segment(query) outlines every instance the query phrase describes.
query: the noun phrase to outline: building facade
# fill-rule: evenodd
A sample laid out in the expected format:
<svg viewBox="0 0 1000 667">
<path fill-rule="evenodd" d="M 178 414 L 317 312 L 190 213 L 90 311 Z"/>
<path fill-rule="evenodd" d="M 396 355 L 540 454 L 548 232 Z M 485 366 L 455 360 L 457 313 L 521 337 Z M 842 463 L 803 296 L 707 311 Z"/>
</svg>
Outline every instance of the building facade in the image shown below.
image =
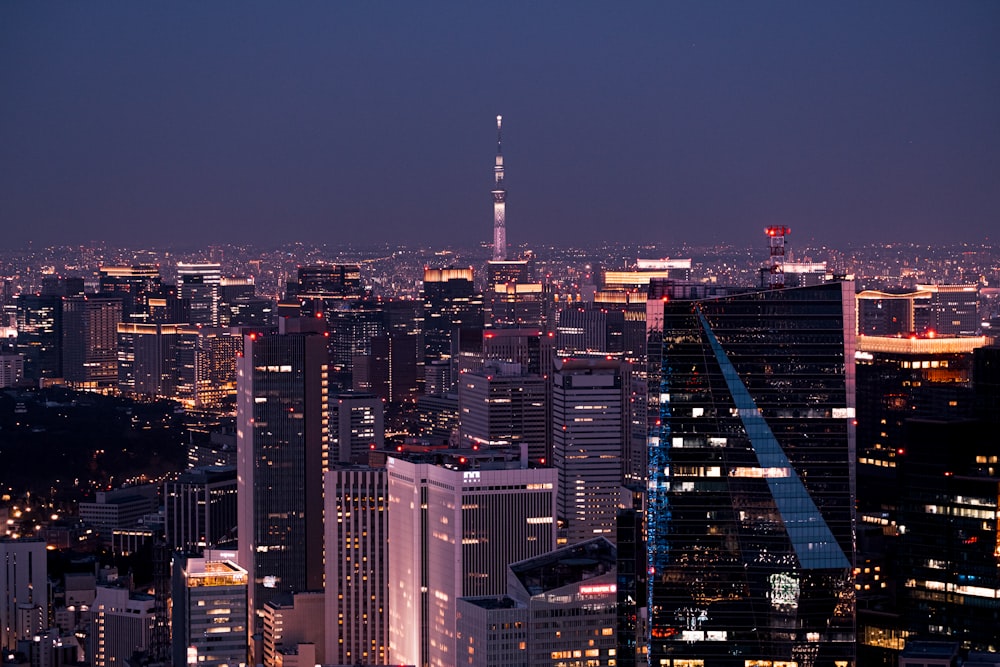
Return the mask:
<svg viewBox="0 0 1000 667">
<path fill-rule="evenodd" d="M 614 541 L 616 537 L 615 524 L 622 484 L 622 457 L 626 448 L 628 423 L 624 409 L 627 375 L 621 362 L 602 358 L 562 358 L 555 361 L 552 396 L 552 463 L 559 470 L 558 515 L 560 522 L 560 541 L 571 544 L 602 536 Z"/>
<path fill-rule="evenodd" d="M 775 663 L 838 667 L 855 665 L 854 536 L 854 386 L 853 285 L 847 282 L 800 288 L 763 290 L 706 300 L 677 300 L 664 303 L 659 398 L 660 428 L 649 449 L 647 531 L 649 629 L 647 638 L 650 664 L 740 667 Z"/>
<path fill-rule="evenodd" d="M 390 661 L 444 667 L 457 664 L 456 607 L 458 597 L 504 594 L 507 564 L 549 552 L 555 545 L 554 525 L 556 469 L 521 467 L 521 463 L 467 450 L 452 450 L 447 454 L 388 459 L 389 517 L 389 615 Z"/>
<path fill-rule="evenodd" d="M 385 468 L 334 465 L 324 478 L 326 528 L 325 633 L 327 638 L 325 664 L 385 664 L 388 659 L 388 598 L 389 590 L 388 567 L 388 488 Z"/>
<path fill-rule="evenodd" d="M 29 638 L 46 627 L 49 612 L 46 549 L 45 541 L 23 539 L 17 540 L 2 538 L 0 542 L 0 649 L 7 651 L 16 650 L 18 641 Z"/>
<path fill-rule="evenodd" d="M 247 572 L 231 561 L 212 558 L 186 558 L 178 554 L 174 561 L 172 623 L 172 652 L 174 665 L 203 665 L 207 667 L 244 667 L 248 662 Z"/>
<path fill-rule="evenodd" d="M 322 475 L 328 463 L 328 414 L 325 336 L 316 333 L 294 331 L 296 320 L 292 320 L 284 332 L 245 336 L 244 353 L 238 363 L 237 450 L 239 562 L 250 575 L 250 602 L 252 610 L 260 610 L 265 603 L 280 593 L 323 590 L 323 526 Z"/>
</svg>

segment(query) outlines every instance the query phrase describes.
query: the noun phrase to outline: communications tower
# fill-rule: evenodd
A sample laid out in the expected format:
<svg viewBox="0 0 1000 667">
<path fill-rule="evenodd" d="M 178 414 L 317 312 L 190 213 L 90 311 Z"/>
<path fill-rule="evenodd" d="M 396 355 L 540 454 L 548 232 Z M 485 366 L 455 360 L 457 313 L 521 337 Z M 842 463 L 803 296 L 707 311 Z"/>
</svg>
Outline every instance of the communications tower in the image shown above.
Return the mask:
<svg viewBox="0 0 1000 667">
<path fill-rule="evenodd" d="M 494 207 L 494 238 L 493 261 L 506 261 L 505 212 L 505 205 L 506 191 L 504 185 L 504 171 L 501 141 L 501 128 L 502 116 L 497 115 L 496 119 L 497 123 L 497 152 L 495 160 L 494 172 L 495 182 L 492 192 Z"/>
<path fill-rule="evenodd" d="M 771 226 L 764 229 L 769 239 L 770 256 L 769 265 L 769 282 L 768 286 L 772 289 L 780 289 L 784 287 L 784 268 L 785 246 L 785 236 L 790 233 L 790 228 L 783 226 Z"/>
</svg>

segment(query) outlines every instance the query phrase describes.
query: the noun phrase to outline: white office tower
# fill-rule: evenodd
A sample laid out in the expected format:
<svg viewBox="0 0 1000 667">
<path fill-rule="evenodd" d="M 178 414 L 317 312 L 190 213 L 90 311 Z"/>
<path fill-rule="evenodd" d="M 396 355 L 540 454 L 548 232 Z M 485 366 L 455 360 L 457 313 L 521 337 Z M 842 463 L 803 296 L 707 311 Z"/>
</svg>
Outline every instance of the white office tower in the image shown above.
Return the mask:
<svg viewBox="0 0 1000 667">
<path fill-rule="evenodd" d="M 324 475 L 325 529 L 325 580 L 326 664 L 385 664 L 388 658 L 388 518 L 387 513 L 388 489 L 385 469 L 350 465 L 336 465 Z"/>
<path fill-rule="evenodd" d="M 42 540 L 17 540 L 0 538 L 0 649 L 16 651 L 18 639 L 29 639 L 46 627 L 48 616 L 48 595 L 46 545 Z"/>
<path fill-rule="evenodd" d="M 136 651 L 148 651 L 152 639 L 154 620 L 154 597 L 150 595 L 131 593 L 127 588 L 99 586 L 92 609 L 93 617 L 90 626 L 88 653 L 92 667 L 123 667 Z"/>
<path fill-rule="evenodd" d="M 178 666 L 186 664 L 208 667 L 244 667 L 248 661 L 248 572 L 229 560 L 218 558 L 210 551 L 205 558 L 186 558 L 180 554 L 175 555 L 174 562 L 172 613 L 172 629 L 173 663 Z"/>
<path fill-rule="evenodd" d="M 393 663 L 442 667 L 459 664 L 456 649 L 457 598 L 465 596 L 499 595 L 505 593 L 507 565 L 551 551 L 555 543 L 554 519 L 557 472 L 552 468 L 527 467 L 518 460 L 506 460 L 496 452 L 453 450 L 387 460 L 389 495 L 389 659 Z"/>
<path fill-rule="evenodd" d="M 556 360 L 552 394 L 553 464 L 559 471 L 558 516 L 560 523 L 559 543 L 571 544 L 602 536 L 615 541 L 616 516 L 622 481 L 622 456 L 627 440 L 628 420 L 624 418 L 623 363 L 614 360 L 587 358 L 565 358 Z"/>
</svg>

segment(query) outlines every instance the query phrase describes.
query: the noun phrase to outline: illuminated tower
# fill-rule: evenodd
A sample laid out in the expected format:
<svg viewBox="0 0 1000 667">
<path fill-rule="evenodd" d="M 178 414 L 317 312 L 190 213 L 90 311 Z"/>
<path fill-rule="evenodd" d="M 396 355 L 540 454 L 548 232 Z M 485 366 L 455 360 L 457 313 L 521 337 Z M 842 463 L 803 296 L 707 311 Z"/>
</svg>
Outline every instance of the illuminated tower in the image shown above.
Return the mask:
<svg viewBox="0 0 1000 667">
<path fill-rule="evenodd" d="M 504 185 L 504 170 L 501 143 L 501 126 L 502 116 L 497 115 L 497 152 L 494 169 L 495 185 L 492 191 L 494 206 L 494 244 L 493 261 L 506 261 L 505 214 L 505 205 L 506 191 Z"/>
</svg>

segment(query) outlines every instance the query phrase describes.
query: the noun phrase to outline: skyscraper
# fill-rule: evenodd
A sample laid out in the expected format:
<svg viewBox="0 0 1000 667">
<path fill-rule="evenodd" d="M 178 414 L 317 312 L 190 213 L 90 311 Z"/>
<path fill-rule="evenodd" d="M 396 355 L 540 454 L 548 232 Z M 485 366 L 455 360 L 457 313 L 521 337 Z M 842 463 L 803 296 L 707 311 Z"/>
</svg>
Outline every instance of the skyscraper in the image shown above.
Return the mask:
<svg viewBox="0 0 1000 667">
<path fill-rule="evenodd" d="M 327 465 L 328 445 L 326 359 L 325 337 L 321 334 L 301 331 L 299 320 L 286 320 L 284 332 L 245 336 L 243 357 L 238 362 L 237 447 L 239 563 L 250 573 L 250 609 L 257 610 L 279 593 L 322 590 L 323 566 L 322 475 Z"/>
<path fill-rule="evenodd" d="M 590 358 L 564 358 L 556 360 L 553 377 L 552 408 L 552 464 L 559 470 L 558 517 L 561 523 L 560 538 L 571 544 L 602 536 L 612 541 L 616 539 L 615 524 L 622 484 L 622 456 L 627 438 L 628 421 L 624 410 L 627 375 L 620 361 Z"/>
<path fill-rule="evenodd" d="M 122 297 L 104 294 L 67 297 L 62 302 L 63 316 L 62 339 L 63 377 L 75 387 L 86 389 L 108 389 L 118 385 L 118 361 L 117 328 L 122 318 Z"/>
<path fill-rule="evenodd" d="M 356 358 L 372 354 L 372 340 L 385 334 L 384 314 L 379 304 L 363 301 L 354 302 L 338 302 L 335 307 L 322 311 L 329 331 L 328 352 L 330 363 L 330 380 L 347 391 L 353 387 L 353 367 Z"/>
<path fill-rule="evenodd" d="M 221 265 L 212 263 L 187 263 L 179 262 L 177 266 L 179 298 L 184 299 L 189 299 L 191 308 L 190 323 L 212 326 L 219 326 L 219 307 L 220 303 Z"/>
<path fill-rule="evenodd" d="M 329 412 L 330 446 L 330 460 L 342 463 L 367 463 L 369 451 L 373 448 L 381 450 L 384 444 L 384 416 L 382 400 L 373 394 L 349 391 L 337 394 L 331 398 Z"/>
<path fill-rule="evenodd" d="M 99 271 L 99 289 L 101 293 L 119 296 L 123 298 L 123 321 L 146 321 L 149 317 L 148 299 L 160 293 L 162 285 L 158 266 L 141 264 L 128 267 L 109 266 L 101 267 Z"/>
<path fill-rule="evenodd" d="M 89 631 L 89 656 L 92 667 L 116 667 L 126 664 L 136 651 L 146 651 L 151 647 L 154 622 L 154 599 L 151 595 L 130 592 L 127 587 L 111 586 L 98 586 L 96 596 L 91 608 L 92 614 Z"/>
<path fill-rule="evenodd" d="M 44 295 L 22 294 L 17 297 L 17 352 L 24 356 L 24 378 L 37 384 L 42 379 L 62 378 L 62 297 L 57 295 Z"/>
<path fill-rule="evenodd" d="M 360 264 L 332 264 L 330 265 L 311 265 L 298 267 L 296 281 L 287 283 L 285 301 L 298 300 L 303 316 L 308 316 L 327 309 L 332 302 L 339 300 L 355 300 L 361 298 L 364 293 L 360 278 Z"/>
<path fill-rule="evenodd" d="M 449 267 L 440 269 L 426 268 L 424 272 L 423 291 L 424 306 L 425 358 L 428 362 L 441 359 L 447 359 L 451 357 L 453 332 L 457 328 L 481 329 L 483 324 L 482 297 L 475 292 L 472 267 L 462 268 Z"/>
<path fill-rule="evenodd" d="M 184 471 L 176 479 L 164 482 L 163 495 L 164 500 L 165 530 L 167 541 L 172 549 L 196 553 L 232 537 L 237 523 L 237 490 L 236 469 L 231 466 L 208 466 Z"/>
<path fill-rule="evenodd" d="M 507 364 L 490 361 L 480 373 L 462 373 L 458 387 L 462 447 L 500 448 L 523 447 L 531 460 L 538 461 L 548 456 L 546 432 L 548 428 L 545 378 L 523 372 L 519 364 Z"/>
<path fill-rule="evenodd" d="M 204 558 L 186 557 L 178 553 L 174 559 L 172 623 L 173 665 L 203 665 L 207 667 L 242 667 L 247 664 L 248 642 L 247 572 L 233 562 L 211 554 Z"/>
<path fill-rule="evenodd" d="M 385 664 L 388 657 L 388 493 L 386 469 L 349 465 L 333 465 L 324 477 L 326 569 L 325 587 L 326 664 Z"/>
<path fill-rule="evenodd" d="M 553 518 L 557 474 L 554 468 L 522 468 L 518 460 L 506 462 L 494 453 L 452 450 L 447 454 L 388 458 L 389 502 L 389 570 L 390 658 L 393 662 L 440 667 L 458 664 L 456 650 L 456 601 L 461 596 L 502 595 L 506 590 L 507 564 L 551 551 L 555 541 Z"/>
<path fill-rule="evenodd" d="M 649 663 L 724 667 L 774 663 L 823 666 L 855 665 L 853 560 L 854 350 L 853 283 L 840 282 L 811 287 L 766 290 L 702 300 L 675 300 L 663 303 L 662 348 L 659 395 L 660 428 L 649 449 L 648 565 Z"/>
</svg>

